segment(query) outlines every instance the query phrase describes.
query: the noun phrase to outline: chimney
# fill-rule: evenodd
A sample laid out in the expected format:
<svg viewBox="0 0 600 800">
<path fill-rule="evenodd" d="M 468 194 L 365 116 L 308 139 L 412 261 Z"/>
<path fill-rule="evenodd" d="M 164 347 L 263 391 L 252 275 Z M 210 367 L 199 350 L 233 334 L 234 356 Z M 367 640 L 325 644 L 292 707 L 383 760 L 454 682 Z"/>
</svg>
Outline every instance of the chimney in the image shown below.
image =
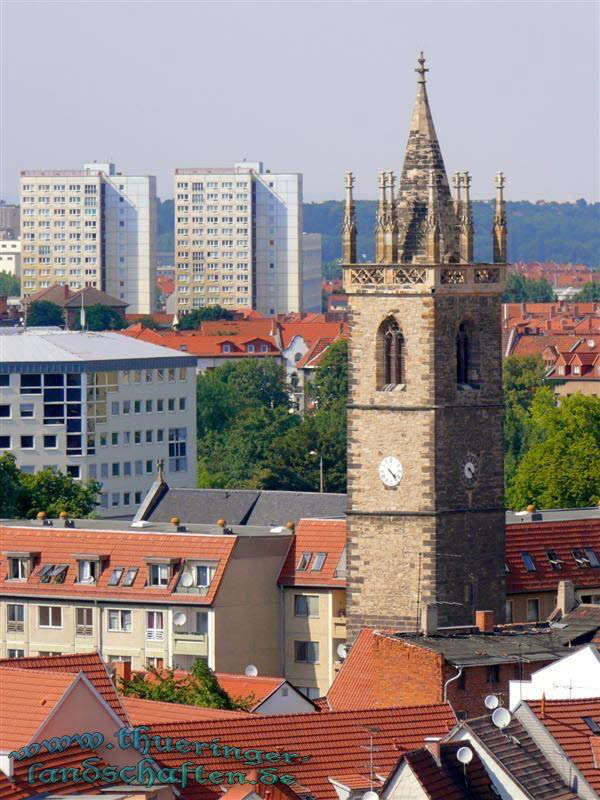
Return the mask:
<svg viewBox="0 0 600 800">
<path fill-rule="evenodd" d="M 490 610 L 477 610 L 475 613 L 475 624 L 481 633 L 493 633 L 495 621 L 494 616 L 494 612 Z"/>
<path fill-rule="evenodd" d="M 427 603 L 421 613 L 421 625 L 422 633 L 427 636 L 436 635 L 438 628 L 438 612 L 437 605 L 432 603 Z"/>
<path fill-rule="evenodd" d="M 441 764 L 441 737 L 429 736 L 424 738 L 425 747 L 433 757 L 437 765 L 440 766 Z"/>
<path fill-rule="evenodd" d="M 573 582 L 570 580 L 561 580 L 559 582 L 557 596 L 557 608 L 561 613 L 561 615 L 567 614 L 576 606 L 575 591 Z"/>
<path fill-rule="evenodd" d="M 118 679 L 127 681 L 131 679 L 131 662 L 117 661 L 119 662 L 113 662 L 115 683 L 118 689 Z"/>
</svg>

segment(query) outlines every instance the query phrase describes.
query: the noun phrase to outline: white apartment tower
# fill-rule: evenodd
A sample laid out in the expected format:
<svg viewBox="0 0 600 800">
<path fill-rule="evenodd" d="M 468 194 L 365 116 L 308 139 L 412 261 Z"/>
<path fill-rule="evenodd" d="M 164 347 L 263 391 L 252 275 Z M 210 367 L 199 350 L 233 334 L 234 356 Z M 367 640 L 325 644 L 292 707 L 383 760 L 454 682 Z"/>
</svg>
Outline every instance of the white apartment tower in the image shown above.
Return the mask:
<svg viewBox="0 0 600 800">
<path fill-rule="evenodd" d="M 262 162 L 244 162 L 228 168 L 180 168 L 175 171 L 175 253 L 177 288 L 177 310 L 183 313 L 207 305 L 254 308 L 267 315 L 301 310 L 303 302 L 302 233 L 302 176 L 298 174 L 275 174 L 264 170 Z"/>
<path fill-rule="evenodd" d="M 21 171 L 22 292 L 25 297 L 38 290 L 56 283 L 65 284 L 75 289 L 92 286 L 128 303 L 128 313 L 151 313 L 155 308 L 156 259 L 155 253 L 156 203 L 156 182 L 154 176 L 127 176 L 116 172 L 114 164 L 93 162 L 76 171 Z"/>
</svg>

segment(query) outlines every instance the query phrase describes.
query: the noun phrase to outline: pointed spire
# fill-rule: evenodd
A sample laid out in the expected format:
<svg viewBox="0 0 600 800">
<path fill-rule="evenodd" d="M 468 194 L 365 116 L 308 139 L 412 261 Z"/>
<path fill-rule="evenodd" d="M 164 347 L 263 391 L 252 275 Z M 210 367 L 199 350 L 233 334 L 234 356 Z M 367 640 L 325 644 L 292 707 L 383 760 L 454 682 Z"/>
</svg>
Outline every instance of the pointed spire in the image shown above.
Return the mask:
<svg viewBox="0 0 600 800">
<path fill-rule="evenodd" d="M 356 233 L 355 210 L 353 198 L 353 193 L 354 177 L 352 172 L 347 172 L 345 178 L 345 200 L 344 215 L 342 229 L 342 262 L 345 264 L 351 264 L 356 263 Z"/>
<path fill-rule="evenodd" d="M 440 254 L 443 261 L 455 261 L 458 256 L 458 245 L 456 233 L 456 219 L 444 164 L 432 117 L 427 94 L 425 76 L 427 70 L 424 57 L 421 52 L 416 71 L 418 75 L 417 94 L 413 108 L 408 139 L 397 199 L 397 212 L 398 227 L 401 232 L 398 243 L 398 257 L 401 262 L 425 261 L 425 227 L 429 194 L 430 170 L 434 170 L 434 186 L 437 202 L 441 237 L 446 251 Z"/>
<path fill-rule="evenodd" d="M 459 183 L 465 191 L 461 203 L 461 212 L 459 222 L 459 241 L 460 263 L 473 263 L 473 233 L 472 206 L 470 196 L 470 192 L 471 178 L 467 170 L 461 176 L 459 173 Z"/>
<path fill-rule="evenodd" d="M 505 179 L 502 172 L 498 172 L 495 179 L 496 187 L 496 194 L 493 229 L 493 263 L 506 263 L 507 259 L 507 248 L 506 244 L 507 236 L 507 229 L 505 209 L 505 203 L 503 193 L 505 185 Z"/>
<path fill-rule="evenodd" d="M 386 212 L 387 188 L 387 173 L 381 171 L 378 175 L 378 202 L 376 214 L 375 231 L 375 260 L 378 264 L 384 260 L 384 228 Z"/>
</svg>

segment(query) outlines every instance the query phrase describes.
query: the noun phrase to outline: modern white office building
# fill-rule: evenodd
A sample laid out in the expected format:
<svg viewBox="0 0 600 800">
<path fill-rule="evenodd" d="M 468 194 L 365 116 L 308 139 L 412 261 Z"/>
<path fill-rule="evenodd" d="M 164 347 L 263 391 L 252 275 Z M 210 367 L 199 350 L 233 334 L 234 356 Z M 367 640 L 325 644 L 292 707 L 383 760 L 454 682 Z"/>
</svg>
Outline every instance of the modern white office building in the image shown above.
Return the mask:
<svg viewBox="0 0 600 800">
<path fill-rule="evenodd" d="M 53 328 L 22 329 L 0 328 L 0 453 L 13 452 L 20 470 L 31 473 L 47 468 L 68 473 L 78 480 L 97 479 L 102 485 L 98 512 L 105 517 L 133 513 L 152 484 L 161 459 L 165 479 L 173 487 L 194 487 L 196 483 L 196 358 L 116 333 L 69 332 Z"/>
<path fill-rule="evenodd" d="M 75 289 L 91 286 L 128 302 L 128 313 L 151 313 L 155 308 L 156 262 L 155 250 L 156 206 L 156 182 L 154 176 L 129 176 L 118 173 L 114 164 L 93 162 L 84 166 L 83 170 L 21 171 L 21 186 L 22 293 L 26 296 L 56 283 L 66 284 Z"/>
<path fill-rule="evenodd" d="M 0 272 L 6 272 L 18 278 L 20 277 L 21 257 L 21 243 L 19 239 L 0 239 Z"/>
<path fill-rule="evenodd" d="M 318 233 L 302 233 L 303 264 L 303 291 L 302 310 L 308 312 L 320 312 L 322 308 L 322 235 Z"/>
<path fill-rule="evenodd" d="M 264 169 L 262 162 L 248 162 L 244 161 L 227 168 L 180 168 L 175 171 L 174 201 L 175 209 L 175 245 L 177 308 L 180 313 L 207 305 L 254 308 L 267 315 L 302 310 L 303 271 L 302 260 L 302 176 L 298 174 L 276 174 Z"/>
</svg>

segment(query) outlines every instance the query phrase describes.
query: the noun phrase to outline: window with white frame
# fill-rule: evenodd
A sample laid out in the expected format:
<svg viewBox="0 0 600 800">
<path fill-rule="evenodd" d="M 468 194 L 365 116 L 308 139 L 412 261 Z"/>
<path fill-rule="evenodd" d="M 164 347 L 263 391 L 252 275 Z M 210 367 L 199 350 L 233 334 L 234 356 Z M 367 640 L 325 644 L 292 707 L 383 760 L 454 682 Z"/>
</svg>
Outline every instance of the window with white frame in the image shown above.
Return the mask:
<svg viewBox="0 0 600 800">
<path fill-rule="evenodd" d="M 46 628 L 62 628 L 62 608 L 59 606 L 39 606 L 39 617 L 38 619 L 39 627 Z"/>
<path fill-rule="evenodd" d="M 152 641 L 162 641 L 164 637 L 163 620 L 163 612 L 151 611 L 146 612 L 146 639 Z"/>
<path fill-rule="evenodd" d="M 125 632 L 131 632 L 132 628 L 132 612 L 128 609 L 108 609 L 108 631 Z"/>
<path fill-rule="evenodd" d="M 167 587 L 169 580 L 169 564 L 149 564 L 149 580 L 148 582 L 150 586 L 161 587 Z"/>
<path fill-rule="evenodd" d="M 7 631 L 22 632 L 24 629 L 24 613 L 25 609 L 23 604 L 7 604 Z"/>
</svg>

